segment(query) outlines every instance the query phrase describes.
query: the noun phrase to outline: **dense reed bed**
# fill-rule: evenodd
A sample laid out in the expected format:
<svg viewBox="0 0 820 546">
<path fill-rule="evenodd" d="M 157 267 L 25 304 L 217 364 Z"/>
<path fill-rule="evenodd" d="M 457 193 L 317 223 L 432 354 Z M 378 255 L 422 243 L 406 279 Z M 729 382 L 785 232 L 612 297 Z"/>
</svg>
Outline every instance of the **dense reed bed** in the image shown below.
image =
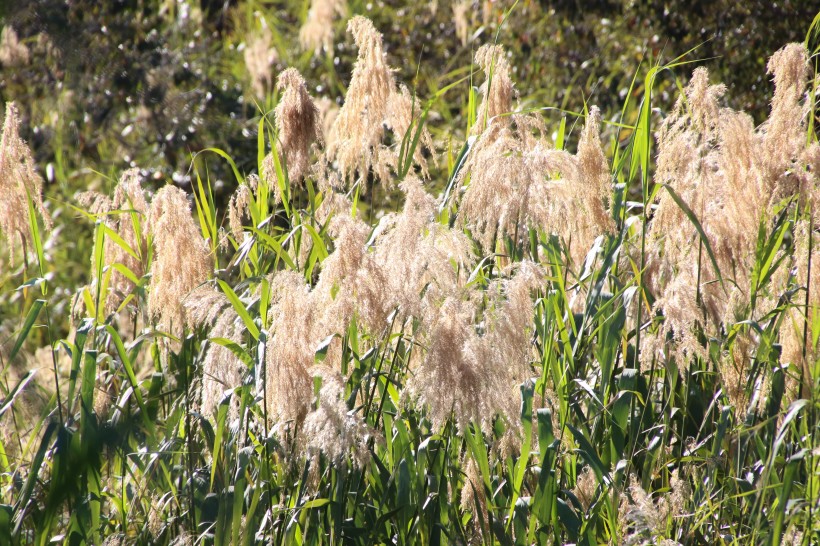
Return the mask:
<svg viewBox="0 0 820 546">
<path fill-rule="evenodd" d="M 263 68 L 253 84 L 276 91 L 276 106 L 259 117 L 257 170 L 246 174 L 218 147 L 196 154 L 192 197 L 171 183 L 154 191 L 136 168 L 123 173 L 110 192 L 83 191 L 67 207 L 94 231 L 85 286 L 74 289 L 71 309 L 52 310 L 50 240 L 60 235 L 43 200 L 40 174 L 18 132 L 18 111 L 7 104 L 0 149 L 0 229 L 6 241 L 3 268 L 20 262 L 20 317 L 3 317 L 12 334 L 0 341 L 0 544 L 815 544 L 820 536 L 820 148 L 815 135 L 817 62 L 804 44 L 787 44 L 767 62 L 775 98 L 763 124 L 721 103 L 728 90 L 683 59 L 647 67 L 644 83 L 628 92 L 621 117 L 605 120 L 594 105 L 577 114 L 519 108 L 512 67 L 500 43 L 478 48 L 472 74 L 422 98 L 395 76 L 384 55 L 382 36 L 369 19 L 355 15 L 346 26 L 359 53 L 340 109 L 313 97 L 306 79 L 291 67 L 274 78 Z M 430 134 L 426 122 L 441 96 L 465 89 L 472 77 L 461 147 L 448 147 Z M 332 48 L 326 22 L 344 13 L 335 2 L 315 2 L 300 37 L 307 48 Z M 224 211 L 217 208 L 205 160 L 227 162 L 235 176 L 235 191 Z M 686 79 L 672 112 L 654 111 L 653 92 L 659 80 Z M 248 67 L 269 67 L 264 31 L 247 53 Z M 394 211 L 381 208 L 379 198 L 393 192 L 401 197 Z"/>
</svg>

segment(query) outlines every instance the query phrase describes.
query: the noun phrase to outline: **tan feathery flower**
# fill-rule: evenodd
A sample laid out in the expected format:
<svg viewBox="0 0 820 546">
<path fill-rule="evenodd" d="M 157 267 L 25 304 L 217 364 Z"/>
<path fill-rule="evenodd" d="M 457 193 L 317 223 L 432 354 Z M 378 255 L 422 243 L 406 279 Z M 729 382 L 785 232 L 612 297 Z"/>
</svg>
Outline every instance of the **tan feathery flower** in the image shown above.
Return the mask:
<svg viewBox="0 0 820 546">
<path fill-rule="evenodd" d="M 472 3 L 468 0 L 457 0 L 452 6 L 454 27 L 457 38 L 461 41 L 462 46 L 466 46 L 469 38 L 469 20 L 467 15 Z"/>
<path fill-rule="evenodd" d="M 486 128 L 492 119 L 512 111 L 512 102 L 514 95 L 514 85 L 510 77 L 510 66 L 506 59 L 504 50 L 500 45 L 487 44 L 478 49 L 475 55 L 475 61 L 488 77 L 479 90 L 483 98 L 476 115 L 476 124 L 473 130 L 473 134 L 481 134 Z M 499 122 L 504 124 L 509 122 L 499 117 Z"/>
<path fill-rule="evenodd" d="M 493 418 L 497 415 L 503 418 L 512 436 L 516 437 L 520 428 L 520 385 L 532 375 L 531 364 L 534 359 L 532 337 L 534 311 L 533 293 L 543 285 L 545 274 L 541 267 L 529 261 L 523 261 L 514 265 L 515 273 L 508 279 L 503 278 L 493 282 L 489 288 L 483 323 L 483 335 L 468 338 L 464 348 L 465 356 L 472 361 L 482 363 L 486 368 L 484 375 L 487 381 L 482 396 L 482 406 L 483 420 L 480 424 L 487 430 L 491 430 Z"/>
<path fill-rule="evenodd" d="M 470 241 L 460 229 L 453 229 L 439 223 L 436 218 L 437 201 L 424 190 L 420 180 L 410 175 L 399 185 L 405 194 L 405 206 L 400 214 L 390 213 L 384 216 L 376 228 L 370 244 L 374 248 L 374 263 L 385 267 L 387 284 L 382 295 L 390 300 L 388 307 L 399 309 L 402 316 L 425 317 L 430 306 L 440 303 L 445 297 L 457 294 L 474 262 Z"/>
<path fill-rule="evenodd" d="M 585 511 L 589 510 L 592 503 L 595 500 L 598 486 L 598 482 L 597 477 L 591 466 L 586 466 L 583 472 L 577 477 L 575 486 L 573 489 L 573 493 L 579 501 Z"/>
<path fill-rule="evenodd" d="M 335 163 L 347 185 L 362 184 L 362 190 L 366 191 L 367 176 L 372 172 L 376 180 L 387 186 L 392 186 L 391 170 L 395 170 L 397 162 L 397 151 L 384 144 L 385 128 L 390 128 L 394 138 L 394 149 L 399 146 L 412 114 L 405 111 L 413 104 L 408 95 L 403 95 L 397 91 L 392 71 L 387 64 L 383 47 L 382 35 L 377 31 L 370 20 L 357 15 L 348 22 L 348 30 L 353 36 L 359 51 L 345 100 L 334 122 L 327 140 L 327 160 Z M 422 141 L 422 146 L 430 143 L 425 137 Z M 424 156 L 416 155 L 417 163 Z"/>
<path fill-rule="evenodd" d="M 323 137 L 322 130 L 319 120 L 319 112 L 308 92 L 305 81 L 296 69 L 288 68 L 279 75 L 277 82 L 277 87 L 282 93 L 280 100 L 275 109 L 275 120 L 281 147 L 280 151 L 285 158 L 288 171 L 288 178 L 292 184 L 300 182 L 308 170 L 310 146 L 317 141 L 321 143 Z"/>
<path fill-rule="evenodd" d="M 421 112 L 421 106 L 418 98 L 412 97 L 406 86 L 402 85 L 398 91 L 391 94 L 389 99 L 387 125 L 392 130 L 395 140 L 396 152 L 401 151 L 402 140 L 407 136 L 407 146 L 411 145 L 417 127 L 413 126 L 411 134 L 407 134 L 415 118 L 418 118 Z M 419 166 L 421 176 L 427 178 L 429 174 L 426 159 L 424 155 L 424 150 L 433 151 L 433 139 L 425 126 L 422 130 L 417 146 L 414 151 L 413 158 L 415 164 Z"/>
<path fill-rule="evenodd" d="M 133 168 L 123 173 L 116 187 L 112 198 L 93 192 L 82 192 L 76 199 L 94 214 L 105 216 L 102 221 L 127 244 L 128 249 L 124 248 L 111 237 L 106 235 L 104 240 L 103 251 L 105 268 L 111 268 L 108 283 L 109 288 L 105 305 L 105 315 L 114 311 L 133 289 L 135 285 L 127 276 L 112 267 L 115 263 L 125 267 L 138 279 L 144 275 L 144 260 L 147 253 L 147 241 L 144 227 L 149 208 L 141 183 L 139 169 Z M 91 268 L 94 283 L 101 282 L 97 277 L 97 264 L 92 261 Z"/>
<path fill-rule="evenodd" d="M 574 185 L 575 202 L 583 208 L 584 213 L 580 215 L 580 219 L 588 219 L 584 226 L 586 244 L 581 245 L 588 249 L 595 237 L 602 233 L 614 232 L 616 224 L 607 210 L 607 203 L 611 200 L 612 188 L 610 170 L 600 138 L 600 125 L 601 117 L 599 108 L 594 106 L 590 108 L 578 145 L 577 158 L 578 167 L 577 172 L 578 180 Z"/>
<path fill-rule="evenodd" d="M 213 263 L 208 247 L 193 219 L 187 197 L 184 191 L 171 185 L 166 185 L 157 192 L 152 200 L 148 221 L 154 247 L 154 255 L 151 270 L 151 282 L 149 287 L 148 310 L 150 315 L 161 329 L 178 333 L 183 329 L 183 298 L 211 275 Z"/>
<path fill-rule="evenodd" d="M 311 0 L 311 4 L 305 21 L 299 32 L 299 41 L 304 49 L 313 51 L 318 54 L 321 49 L 329 53 L 333 51 L 333 25 L 336 19 L 345 16 L 347 12 L 347 4 L 345 0 Z"/>
<path fill-rule="evenodd" d="M 424 351 L 414 352 L 411 361 L 410 375 L 406 383 L 406 396 L 426 409 L 434 431 L 442 430 L 447 421 L 452 417 L 460 431 L 465 431 L 471 422 L 481 427 L 491 417 L 483 414 L 489 382 L 486 365 L 466 352 L 465 348 L 471 339 L 476 336 L 473 325 L 474 310 L 467 302 L 455 297 L 449 297 L 442 304 L 424 339 Z"/>
<path fill-rule="evenodd" d="M 306 452 L 310 455 L 324 454 L 334 464 L 341 465 L 349 454 L 354 466 L 361 468 L 369 461 L 370 456 L 366 441 L 375 436 L 361 416 L 349 411 L 345 402 L 345 387 L 343 379 L 338 372 L 327 367 L 318 365 L 311 368 L 310 375 L 322 382 L 312 409 L 305 419 L 302 435 L 304 439 Z"/>
<path fill-rule="evenodd" d="M 12 67 L 28 65 L 30 58 L 30 53 L 25 44 L 21 43 L 16 32 L 10 25 L 5 25 L 0 36 L 0 65 L 11 68 Z"/>
<path fill-rule="evenodd" d="M 667 527 L 669 518 L 685 516 L 685 505 L 691 496 L 690 488 L 687 482 L 679 477 L 677 469 L 672 472 L 670 479 L 670 489 L 668 493 L 655 499 L 641 487 L 634 475 L 630 475 L 629 496 L 628 504 L 626 508 L 626 521 L 630 524 L 631 528 L 626 540 L 626 544 L 642 544 L 644 540 L 662 540 L 667 534 Z"/>
<path fill-rule="evenodd" d="M 316 99 L 314 101 L 318 111 L 318 116 L 320 121 L 321 133 L 324 137 L 328 137 L 331 133 L 332 127 L 339 112 L 339 108 L 334 101 L 327 97 L 323 96 Z M 327 141 L 324 145 L 328 145 Z"/>
<path fill-rule="evenodd" d="M 317 308 L 322 309 L 322 324 L 327 334 L 344 332 L 351 319 L 356 316 L 372 335 L 377 336 L 388 328 L 387 317 L 391 311 L 390 302 L 383 294 L 383 288 L 387 282 L 383 268 L 375 262 L 373 255 L 366 248 L 370 227 L 360 220 L 354 219 L 348 214 L 340 214 L 331 219 L 330 232 L 334 237 L 334 251 L 322 262 L 322 270 L 314 290 L 314 297 L 322 299 Z"/>
<path fill-rule="evenodd" d="M 472 423 L 489 432 L 496 416 L 502 417 L 508 426 L 515 430 L 519 428 L 519 385 L 530 376 L 531 350 L 530 338 L 533 318 L 533 305 L 531 291 L 542 284 L 543 272 L 535 264 L 524 262 L 518 265 L 518 271 L 509 280 L 499 281 L 493 286 L 480 333 L 476 330 L 475 321 L 479 314 L 476 298 L 447 297 L 420 333 L 422 350 L 414 352 L 410 367 L 411 375 L 407 382 L 407 397 L 426 407 L 434 430 L 440 430 L 451 416 L 461 432 Z"/>
<path fill-rule="evenodd" d="M 204 283 L 192 291 L 184 298 L 185 318 L 188 326 L 208 328 L 208 338 L 223 338 L 242 345 L 243 339 L 244 323 L 235 311 L 226 296 Z M 205 355 L 202 366 L 201 409 L 203 414 L 210 416 L 214 414 L 223 398 L 225 391 L 239 386 L 242 382 L 242 375 L 246 368 L 243 362 L 229 349 L 217 343 L 211 342 Z M 233 419 L 239 416 L 239 401 L 234 397 L 230 406 L 230 414 Z"/>
<path fill-rule="evenodd" d="M 15 240 L 19 235 L 24 246 L 31 241 L 32 234 L 30 230 L 28 200 L 30 199 L 34 207 L 41 217 L 46 228 L 50 230 L 52 225 L 51 218 L 44 206 L 42 196 L 43 180 L 37 172 L 30 148 L 19 136 L 19 127 L 20 121 L 16 104 L 10 101 L 6 106 L 5 116 L 0 143 L 0 230 L 4 233 L 9 249 L 9 254 L 12 265 Z"/>
<path fill-rule="evenodd" d="M 468 183 L 459 211 L 486 251 L 494 251 L 492 244 L 497 237 L 509 236 L 522 242 L 527 235 L 527 228 L 535 228 L 562 236 L 567 243 L 574 262 L 579 263 L 587 254 L 598 236 L 613 231 L 614 223 L 606 209 L 610 186 L 609 170 L 598 138 L 599 116 L 598 108 L 592 108 L 580 142 L 578 155 L 573 155 L 565 151 L 552 149 L 542 137 L 534 137 L 531 132 L 534 127 L 543 136 L 543 127 L 537 118 L 526 116 L 511 116 L 504 122 L 494 119 L 473 145 L 457 180 L 460 188 Z"/>
<path fill-rule="evenodd" d="M 244 49 L 244 58 L 247 70 L 251 77 L 252 89 L 257 97 L 264 98 L 272 86 L 273 79 L 272 70 L 279 57 L 277 52 L 272 43 L 273 38 L 272 33 L 264 18 L 260 18 L 261 26 L 260 30 L 249 37 Z"/>
<path fill-rule="evenodd" d="M 489 519 L 484 481 L 483 480 L 478 466 L 472 457 L 465 456 L 464 471 L 465 476 L 464 483 L 460 496 L 461 500 L 460 505 L 463 510 L 469 510 L 473 515 L 473 522 L 474 534 L 478 535 L 478 538 L 489 535 Z"/>
<path fill-rule="evenodd" d="M 270 421 L 282 432 L 289 430 L 295 432 L 301 426 L 310 409 L 311 404 L 313 384 L 307 370 L 313 364 L 314 356 L 311 335 L 314 328 L 315 315 L 311 305 L 310 290 L 299 273 L 291 271 L 277 273 L 271 280 L 270 328 L 266 356 L 267 402 Z"/>
<path fill-rule="evenodd" d="M 385 122 L 389 114 L 389 99 L 395 88 L 395 83 L 392 71 L 386 62 L 382 44 L 382 38 L 369 19 L 356 15 L 348 22 L 348 30 L 353 36 L 359 50 L 346 97 L 332 128 L 327 151 L 328 156 L 337 162 L 339 168 L 347 182 L 356 177 L 363 181 L 372 167 L 376 171 L 376 175 L 384 184 L 389 182 L 389 166 L 395 162 L 382 143 Z"/>
<path fill-rule="evenodd" d="M 244 238 L 243 231 L 243 218 L 249 215 L 250 206 L 252 198 L 252 185 L 256 186 L 255 179 L 250 179 L 248 184 L 240 184 L 230 199 L 228 207 L 228 222 L 231 234 L 237 243 L 241 244 Z"/>
</svg>

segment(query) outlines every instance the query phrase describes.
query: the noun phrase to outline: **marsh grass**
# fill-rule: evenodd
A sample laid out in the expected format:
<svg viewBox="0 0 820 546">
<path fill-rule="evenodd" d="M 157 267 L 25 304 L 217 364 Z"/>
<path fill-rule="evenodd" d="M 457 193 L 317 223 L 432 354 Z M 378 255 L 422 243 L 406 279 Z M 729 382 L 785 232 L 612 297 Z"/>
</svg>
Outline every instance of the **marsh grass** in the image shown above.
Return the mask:
<svg viewBox="0 0 820 546">
<path fill-rule="evenodd" d="M 477 61 L 487 80 L 467 95 L 462 152 L 446 161 L 445 193 L 437 198 L 424 189 L 425 119 L 435 99 L 466 88 L 464 79 L 443 87 L 427 103 L 399 88 L 384 59 L 379 32 L 363 17 L 350 24 L 361 52 L 348 95 L 324 148 L 317 130 L 317 109 L 297 72 L 288 72 L 279 106 L 258 120 L 257 174 L 244 175 L 225 152 L 215 147 L 196 155 L 193 202 L 171 185 L 146 196 L 134 182 L 101 207 L 77 208 L 94 227 L 91 267 L 73 317 L 54 316 L 49 303 L 49 271 L 61 266 L 46 259 L 41 191 L 16 191 L 14 207 L 25 202 L 28 225 L 13 225 L 30 239 L 37 262 L 19 288 L 28 296 L 12 336 L 0 345 L 0 544 L 781 544 L 814 544 L 820 539 L 820 420 L 820 314 L 818 310 L 818 146 L 815 133 L 816 53 L 794 44 L 776 54 L 771 67 L 778 89 L 770 121 L 737 137 L 729 132 L 742 114 L 719 109 L 719 91 L 700 70 L 682 90 L 678 109 L 663 120 L 653 110 L 653 91 L 663 78 L 682 78 L 690 67 L 685 58 L 648 66 L 641 92 L 629 93 L 619 120 L 602 122 L 595 107 L 576 115 L 517 111 L 501 45 L 480 50 Z M 378 183 L 398 186 L 405 206 L 374 221 L 359 210 L 359 192 Z M 229 214 L 217 210 L 205 160 L 227 161 L 238 189 Z M 47 363 L 24 361 L 24 348 L 39 329 L 47 333 Z M 399 123 L 388 104 L 398 96 L 410 115 Z M 67 339 L 51 339 L 55 320 L 72 324 Z M 379 75 L 375 90 L 362 77 L 368 70 Z M 569 151 L 576 123 L 580 134 L 576 154 Z M 313 2 L 329 18 L 336 4 Z M 751 178 L 763 189 L 738 184 Z M 556 139 L 545 129 L 556 122 Z"/>
</svg>

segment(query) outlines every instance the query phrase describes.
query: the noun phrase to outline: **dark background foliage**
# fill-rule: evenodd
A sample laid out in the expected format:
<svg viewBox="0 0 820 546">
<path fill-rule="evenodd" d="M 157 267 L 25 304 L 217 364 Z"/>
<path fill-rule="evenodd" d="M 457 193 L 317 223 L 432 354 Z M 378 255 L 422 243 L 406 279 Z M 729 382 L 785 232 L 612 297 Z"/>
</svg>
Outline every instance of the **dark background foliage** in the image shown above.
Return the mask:
<svg viewBox="0 0 820 546">
<path fill-rule="evenodd" d="M 0 10 L 0 24 L 11 25 L 32 52 L 29 63 L 1 68 L 0 99 L 17 101 L 25 118 L 27 137 L 41 165 L 54 164 L 65 181 L 74 170 L 91 165 L 113 175 L 132 164 L 185 185 L 192 152 L 218 144 L 248 172 L 255 168 L 255 98 L 250 94 L 239 45 L 260 13 L 277 32 L 282 49 L 276 71 L 293 64 L 303 72 L 317 95 L 328 94 L 338 100 L 347 82 L 354 49 L 344 31 L 344 21 L 337 22 L 334 60 L 303 53 L 298 46 L 298 29 L 307 7 L 303 2 L 249 2 L 201 0 L 199 12 L 185 15 L 183 3 L 154 0 L 36 0 L 15 2 L 7 0 Z M 510 3 L 473 3 L 470 40 L 463 46 L 455 35 L 451 4 L 380 2 L 378 6 L 353 1 L 349 13 L 366 13 L 384 34 L 390 65 L 397 67 L 399 81 L 414 83 L 421 98 L 442 85 L 441 75 L 469 65 L 474 49 L 496 37 L 510 51 L 518 89 L 527 107 L 559 106 L 578 111 L 586 101 L 598 105 L 607 113 L 617 113 L 639 65 L 672 58 L 696 48 L 687 58 L 704 60 L 715 78 L 728 84 L 727 104 L 750 112 L 759 121 L 765 114 L 772 91 L 764 70 L 767 57 L 784 43 L 802 40 L 816 10 L 810 1 L 763 2 L 707 1 L 560 1 L 520 2 L 499 31 L 503 13 Z M 436 108 L 448 118 L 461 116 L 462 104 L 439 103 Z M 215 164 L 217 177 L 226 174 Z"/>
</svg>

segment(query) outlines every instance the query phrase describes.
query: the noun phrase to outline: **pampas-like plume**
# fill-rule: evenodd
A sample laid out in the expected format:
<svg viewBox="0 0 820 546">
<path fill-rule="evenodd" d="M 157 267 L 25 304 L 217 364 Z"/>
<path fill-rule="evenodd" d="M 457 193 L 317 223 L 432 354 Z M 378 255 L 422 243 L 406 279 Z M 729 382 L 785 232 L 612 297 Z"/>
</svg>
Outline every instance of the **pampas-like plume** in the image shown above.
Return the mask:
<svg viewBox="0 0 820 546">
<path fill-rule="evenodd" d="M 255 179 L 249 177 L 249 184 L 240 184 L 230 199 L 228 209 L 228 221 L 231 234 L 236 242 L 241 244 L 243 240 L 243 217 L 247 216 L 252 198 L 252 192 L 256 183 Z"/>
<path fill-rule="evenodd" d="M 782 348 L 782 361 L 793 364 L 800 372 L 802 390 L 798 391 L 795 385 L 788 385 L 792 398 L 810 398 L 812 381 L 811 374 L 811 364 L 820 358 L 820 346 L 815 342 L 818 338 L 812 326 L 814 317 L 820 314 L 820 238 L 812 232 L 812 225 L 810 221 L 800 220 L 795 227 L 795 240 L 794 245 L 796 281 L 799 286 L 808 290 L 808 301 L 803 292 L 798 292 L 801 296 L 787 312 L 786 318 L 780 331 Z"/>
<path fill-rule="evenodd" d="M 15 30 L 10 25 L 5 25 L 0 36 L 0 65 L 11 68 L 17 66 L 28 65 L 30 58 L 30 53 L 25 44 L 21 43 Z"/>
<path fill-rule="evenodd" d="M 307 370 L 313 363 L 313 348 L 311 344 L 311 334 L 315 326 L 315 315 L 311 307 L 310 290 L 298 272 L 281 272 L 271 279 L 271 305 L 270 310 L 271 326 L 266 354 L 267 402 L 269 418 L 274 425 L 283 431 L 289 429 L 295 432 L 302 424 L 310 408 L 312 393 L 312 382 Z"/>
<path fill-rule="evenodd" d="M 24 245 L 31 240 L 32 235 L 29 220 L 29 199 L 40 216 L 47 229 L 51 229 L 52 224 L 50 216 L 44 206 L 42 196 L 43 180 L 37 172 L 30 148 L 19 136 L 19 115 L 15 103 L 10 102 L 6 104 L 5 116 L 0 143 L 0 230 L 4 233 L 9 249 L 10 262 L 14 264 L 13 252 L 15 247 L 15 238 L 19 236 Z"/>
<path fill-rule="evenodd" d="M 790 44 L 772 56 L 768 66 L 776 85 L 770 118 L 756 130 L 749 115 L 718 107 L 718 101 L 726 88 L 722 86 L 709 86 L 706 69 L 697 69 L 673 113 L 663 124 L 658 134 L 659 151 L 655 181 L 670 185 L 698 217 L 712 247 L 720 273 L 734 282 L 719 283 L 717 272 L 705 256 L 699 236 L 686 215 L 667 193 L 662 191 L 648 234 L 647 282 L 654 293 L 663 295 L 655 303 L 655 312 L 662 312 L 665 318 L 655 340 L 651 339 L 642 357 L 646 363 L 663 348 L 667 358 L 679 353 L 688 355 L 678 365 L 685 370 L 692 355 L 706 355 L 690 325 L 696 316 L 708 335 L 718 335 L 723 323 L 730 324 L 747 317 L 751 305 L 749 288 L 756 254 L 758 227 L 769 226 L 774 208 L 782 198 L 798 193 L 804 203 L 815 198 L 813 165 L 818 153 L 816 145 L 805 146 L 805 106 L 800 102 L 805 88 L 807 53 L 802 45 Z M 674 343 L 666 346 L 665 340 L 671 336 Z M 748 356 L 754 348 L 741 351 Z M 735 380 L 727 375 L 727 384 Z"/>
<path fill-rule="evenodd" d="M 425 349 L 423 357 L 414 352 L 411 373 L 406 385 L 407 394 L 420 405 L 427 408 L 427 416 L 431 422 L 433 431 L 441 431 L 449 418 L 453 418 L 459 430 L 464 431 L 472 422 L 481 427 L 490 417 L 483 412 L 488 401 L 487 396 L 497 395 L 489 390 L 488 366 L 465 352 L 465 347 L 476 334 L 473 325 L 474 310 L 467 302 L 455 297 L 449 297 L 442 304 L 436 317 L 429 326 L 429 331 L 425 337 Z"/>
<path fill-rule="evenodd" d="M 493 416 L 498 415 L 504 419 L 509 430 L 518 431 L 520 427 L 520 385 L 532 375 L 531 366 L 533 359 L 533 348 L 531 340 L 534 309 L 532 293 L 542 287 L 545 274 L 541 267 L 528 260 L 515 264 L 515 273 L 508 279 L 494 280 L 488 291 L 490 296 L 484 316 L 482 337 L 470 337 L 464 349 L 465 354 L 472 360 L 484 363 L 488 368 L 486 374 L 488 382 L 484 396 L 484 420 L 482 424 L 486 430 L 490 430 Z"/>
<path fill-rule="evenodd" d="M 297 439 L 295 447 L 315 458 L 320 452 L 338 465 L 347 454 L 351 455 L 354 464 L 362 466 L 368 457 L 365 442 L 373 433 L 360 417 L 347 410 L 344 400 L 344 381 L 332 367 L 313 364 L 315 350 L 326 330 L 315 310 L 325 295 L 309 289 L 297 272 L 282 272 L 271 279 L 271 327 L 267 352 L 267 390 L 269 415 L 276 428 L 282 432 L 291 431 L 290 439 Z M 316 400 L 313 396 L 313 378 L 320 378 L 322 383 Z M 329 356 L 327 360 L 334 362 L 334 358 Z"/>
<path fill-rule="evenodd" d="M 299 32 L 299 39 L 303 49 L 312 50 L 317 54 L 322 48 L 327 52 L 333 52 L 333 23 L 339 17 L 343 17 L 347 11 L 347 5 L 345 0 L 312 0 L 306 20 Z"/>
<path fill-rule="evenodd" d="M 539 267 L 529 262 L 522 262 L 514 276 L 507 281 L 499 281 L 493 288 L 493 297 L 484 316 L 483 333 L 477 331 L 473 323 L 479 314 L 478 306 L 473 298 L 447 297 L 422 334 L 421 344 L 426 350 L 414 353 L 407 388 L 408 397 L 426 407 L 434 430 L 440 430 L 449 418 L 453 418 L 459 430 L 464 431 L 471 423 L 489 432 L 496 416 L 501 416 L 512 430 L 518 430 L 519 399 L 516 395 L 520 384 L 530 376 L 531 350 L 530 336 L 533 307 L 530 291 L 542 283 L 543 273 Z"/>
<path fill-rule="evenodd" d="M 209 338 L 226 338 L 236 344 L 241 344 L 244 324 L 225 296 L 208 285 L 204 284 L 191 291 L 183 301 L 186 323 L 192 327 L 209 328 Z M 211 342 L 205 355 L 202 366 L 201 409 L 204 414 L 210 416 L 217 410 L 226 390 L 234 388 L 242 384 L 242 374 L 246 367 L 229 349 L 217 343 Z M 238 417 L 239 401 L 234 397 L 230 406 L 230 414 L 232 418 Z"/>
<path fill-rule="evenodd" d="M 144 230 L 140 227 L 138 234 L 136 227 L 143 225 L 142 221 L 147 217 L 149 206 L 141 183 L 139 169 L 135 168 L 124 171 L 111 199 L 96 192 L 83 192 L 77 196 L 78 201 L 88 208 L 94 214 L 104 215 L 103 222 L 127 244 L 128 248 L 124 248 L 109 236 L 105 236 L 103 251 L 105 268 L 121 263 L 138 279 L 144 275 L 143 260 L 147 251 L 147 242 Z M 109 314 L 115 310 L 135 286 L 127 276 L 112 268 L 109 281 L 109 288 L 105 305 L 105 313 Z M 94 283 L 101 282 L 97 277 L 97 264 L 92 261 L 91 268 Z M 138 215 L 135 219 L 132 214 Z"/>
<path fill-rule="evenodd" d="M 322 309 L 322 323 L 328 334 L 344 332 L 351 319 L 356 316 L 369 332 L 376 336 L 384 332 L 388 326 L 387 318 L 391 310 L 389 298 L 384 297 L 383 290 L 387 283 L 386 272 L 367 249 L 366 244 L 370 228 L 364 223 L 345 214 L 331 218 L 330 231 L 334 238 L 335 251 L 322 262 L 322 271 L 314 290 L 314 297 L 321 298 L 321 303 L 316 307 Z"/>
<path fill-rule="evenodd" d="M 477 544 L 483 536 L 489 536 L 489 517 L 487 507 L 487 502 L 484 482 L 481 476 L 480 470 L 473 457 L 465 457 L 464 472 L 465 476 L 464 485 L 461 491 L 461 500 L 460 504 L 462 509 L 471 511 L 473 515 L 473 532 Z"/>
<path fill-rule="evenodd" d="M 401 214 L 386 214 L 379 223 L 371 240 L 374 247 L 374 263 L 383 265 L 387 268 L 386 283 L 382 290 L 384 297 L 390 299 L 389 308 L 398 308 L 403 317 L 426 318 L 430 308 L 442 302 L 445 297 L 457 295 L 466 281 L 466 273 L 470 271 L 475 260 L 470 241 L 461 230 L 448 228 L 436 221 L 436 200 L 423 189 L 420 179 L 410 176 L 401 183 L 400 188 L 405 192 L 405 206 Z"/>
<path fill-rule="evenodd" d="M 382 44 L 382 37 L 370 20 L 357 15 L 348 22 L 348 30 L 353 36 L 359 51 L 344 104 L 340 110 L 331 131 L 327 153 L 338 163 L 339 168 L 347 180 L 358 177 L 366 177 L 372 167 L 382 183 L 390 183 L 389 166 L 395 163 L 395 159 L 381 143 L 384 136 L 384 125 L 389 113 L 389 99 L 395 87 L 392 71 L 387 64 Z"/>
<path fill-rule="evenodd" d="M 279 75 L 277 82 L 277 87 L 282 93 L 280 100 L 275 109 L 275 119 L 281 145 L 281 151 L 286 160 L 288 172 L 288 177 L 291 183 L 299 183 L 308 170 L 310 146 L 316 141 L 322 142 L 322 130 L 317 107 L 308 93 L 305 81 L 296 69 L 288 68 Z"/>
<path fill-rule="evenodd" d="M 456 35 L 463 46 L 467 45 L 469 34 L 469 19 L 467 14 L 471 7 L 471 2 L 468 0 L 457 0 L 452 6 L 454 27 Z"/>
<path fill-rule="evenodd" d="M 542 129 L 538 118 L 512 115 L 510 122 L 495 118 L 474 145 L 456 182 L 463 184 L 469 181 L 460 209 L 467 223 L 486 251 L 493 251 L 492 244 L 496 237 L 506 236 L 524 238 L 529 227 L 560 235 L 565 239 L 574 262 L 579 263 L 589 250 L 597 236 L 614 230 L 614 223 L 606 209 L 606 199 L 610 192 L 609 171 L 598 136 L 599 113 L 597 108 L 592 108 L 580 141 L 578 154 L 574 156 L 564 151 L 552 149 L 543 139 L 532 137 L 531 127 Z"/>
<path fill-rule="evenodd" d="M 306 453 L 315 457 L 321 453 L 336 465 L 342 464 L 346 456 L 350 455 L 354 466 L 361 468 L 369 461 L 370 456 L 367 446 L 367 441 L 374 436 L 374 432 L 367 425 L 360 415 L 348 410 L 345 401 L 345 387 L 344 380 L 338 372 L 325 366 L 316 365 L 310 371 L 312 377 L 321 380 L 321 386 L 313 404 L 313 408 L 305 419 L 303 431 Z"/>
<path fill-rule="evenodd" d="M 670 491 L 665 495 L 654 499 L 641 486 L 633 474 L 630 478 L 628 491 L 630 497 L 625 508 L 625 521 L 629 523 L 631 528 L 626 540 L 625 544 L 645 544 L 647 539 L 659 544 L 660 538 L 667 535 L 668 521 L 670 517 L 682 517 L 685 513 L 685 506 L 691 496 L 691 488 L 685 480 L 679 477 L 677 469 L 672 472 L 670 479 Z M 678 544 L 664 539 L 664 544 Z"/>
<path fill-rule="evenodd" d="M 503 114 L 511 113 L 514 93 L 514 85 L 510 77 L 510 67 L 505 57 L 504 49 L 498 45 L 487 44 L 478 49 L 475 56 L 475 61 L 485 73 L 487 78 L 479 90 L 483 97 L 476 116 L 476 124 L 473 130 L 474 134 L 479 134 L 484 131 L 491 119 Z"/>
<path fill-rule="evenodd" d="M 212 270 L 212 263 L 208 247 L 191 215 L 191 209 L 184 191 L 168 184 L 160 189 L 153 198 L 148 220 L 149 228 L 153 239 L 154 251 L 148 301 L 148 310 L 151 317 L 157 321 L 158 326 L 166 331 L 180 332 L 183 326 L 183 310 L 182 301 L 185 296 L 208 278 Z"/>
<path fill-rule="evenodd" d="M 278 53 L 272 44 L 272 33 L 265 20 L 261 18 L 261 28 L 259 32 L 251 35 L 244 49 L 244 58 L 247 69 L 251 77 L 252 88 L 256 97 L 263 98 L 271 88 L 273 79 L 272 72 L 273 66 L 278 59 Z"/>
<path fill-rule="evenodd" d="M 345 181 L 364 184 L 371 170 L 378 181 L 389 187 L 393 182 L 390 169 L 395 169 L 397 161 L 396 151 L 383 144 L 386 126 L 392 130 L 396 147 L 400 144 L 412 117 L 412 111 L 408 114 L 412 104 L 408 94 L 403 94 L 397 91 L 392 71 L 387 64 L 382 43 L 382 36 L 368 19 L 357 15 L 348 22 L 348 30 L 353 36 L 359 51 L 344 104 L 337 115 L 328 137 L 327 154 L 330 161 L 335 161 Z M 421 140 L 422 145 L 431 143 L 428 136 Z M 422 155 L 416 155 L 416 160 L 423 159 Z"/>
</svg>

